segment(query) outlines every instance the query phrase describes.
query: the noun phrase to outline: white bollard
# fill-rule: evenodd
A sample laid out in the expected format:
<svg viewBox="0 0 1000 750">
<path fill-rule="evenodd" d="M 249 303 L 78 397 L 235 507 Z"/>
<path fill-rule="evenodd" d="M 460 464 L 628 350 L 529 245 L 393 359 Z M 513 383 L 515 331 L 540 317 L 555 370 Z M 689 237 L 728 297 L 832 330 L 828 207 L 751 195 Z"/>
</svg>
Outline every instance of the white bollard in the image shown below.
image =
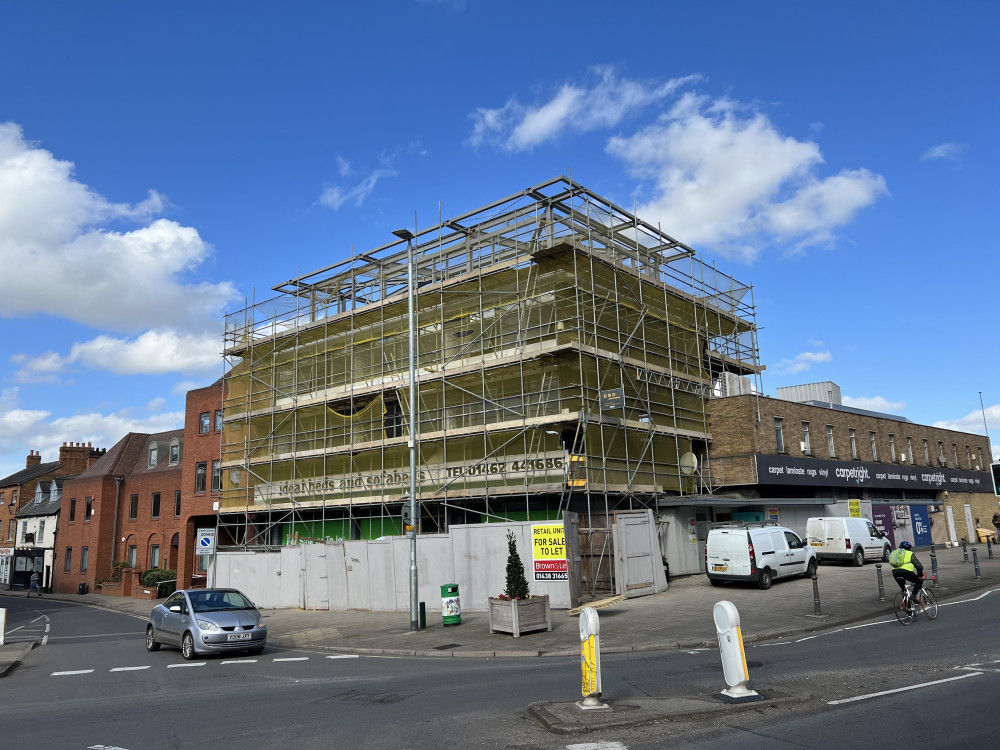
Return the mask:
<svg viewBox="0 0 1000 750">
<path fill-rule="evenodd" d="M 591 607 L 585 607 L 580 614 L 581 665 L 582 671 L 582 688 L 583 700 L 575 703 L 578 709 L 586 711 L 612 711 L 611 707 L 600 701 L 602 692 L 601 679 L 599 633 L 600 629 L 597 610 Z"/>
<path fill-rule="evenodd" d="M 721 692 L 720 697 L 729 702 L 744 702 L 760 700 L 764 698 L 748 687 L 749 679 L 740 627 L 740 617 L 736 608 L 730 601 L 720 601 L 714 606 L 713 615 L 718 635 L 725 680 L 729 687 Z"/>
<path fill-rule="evenodd" d="M 4 645 L 5 634 L 6 626 L 6 608 L 0 608 L 0 646 Z"/>
</svg>

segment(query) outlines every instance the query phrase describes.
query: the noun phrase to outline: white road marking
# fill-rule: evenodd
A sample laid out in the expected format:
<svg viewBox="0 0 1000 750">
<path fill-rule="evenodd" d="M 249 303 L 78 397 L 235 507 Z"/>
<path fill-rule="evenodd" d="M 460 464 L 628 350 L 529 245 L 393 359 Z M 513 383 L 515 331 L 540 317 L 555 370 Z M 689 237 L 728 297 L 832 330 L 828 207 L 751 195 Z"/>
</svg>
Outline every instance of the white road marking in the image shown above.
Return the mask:
<svg viewBox="0 0 1000 750">
<path fill-rule="evenodd" d="M 828 705 L 838 705 L 882 696 L 912 690 L 976 676 L 984 674 L 983 672 L 979 671 L 958 676 L 914 685 L 885 691 L 857 696 L 849 698 L 832 701 L 828 701 Z"/>
<path fill-rule="evenodd" d="M 343 659 L 358 658 L 358 654 L 339 654 L 337 655 L 329 655 L 325 658 L 330 659 Z"/>
<path fill-rule="evenodd" d="M 64 671 L 54 672 L 49 676 L 64 676 L 69 675 L 88 674 L 94 672 L 94 669 L 84 669 L 86 670 Z"/>
<path fill-rule="evenodd" d="M 583 743 L 567 745 L 567 750 L 627 750 L 627 747 L 622 743 L 611 741 L 599 741 L 595 742 Z"/>
<path fill-rule="evenodd" d="M 813 635 L 815 636 L 810 636 L 802 638 L 797 640 L 796 643 L 801 643 L 801 642 L 816 638 L 817 636 Z"/>
<path fill-rule="evenodd" d="M 191 663 L 182 663 L 168 664 L 167 667 L 168 668 L 199 667 L 206 666 L 207 662 L 193 662 Z"/>
<path fill-rule="evenodd" d="M 791 645 L 791 641 L 784 641 L 782 642 L 766 643 L 754 644 L 755 647 L 763 647 L 774 646 L 787 645 Z"/>
<path fill-rule="evenodd" d="M 250 664 L 257 663 L 257 659 L 241 659 L 237 660 L 224 660 L 219 663 L 223 665 L 232 664 L 239 664 L 248 663 Z"/>
<path fill-rule="evenodd" d="M 126 667 L 112 668 L 108 671 L 113 672 L 138 671 L 149 669 L 151 665 L 146 665 L 144 666 L 134 666 Z"/>
<path fill-rule="evenodd" d="M 305 661 L 309 659 L 309 657 L 289 657 L 287 658 L 275 658 L 271 661 L 276 662 L 284 662 L 301 661 Z"/>
</svg>

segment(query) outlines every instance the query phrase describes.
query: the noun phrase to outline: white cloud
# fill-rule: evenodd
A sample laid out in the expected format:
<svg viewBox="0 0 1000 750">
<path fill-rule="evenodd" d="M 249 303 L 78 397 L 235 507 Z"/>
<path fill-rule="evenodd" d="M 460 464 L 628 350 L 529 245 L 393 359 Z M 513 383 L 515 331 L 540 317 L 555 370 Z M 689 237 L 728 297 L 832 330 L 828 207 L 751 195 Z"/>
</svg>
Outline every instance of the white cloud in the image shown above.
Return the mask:
<svg viewBox="0 0 1000 750">
<path fill-rule="evenodd" d="M 815 364 L 828 362 L 832 360 L 832 354 L 828 351 L 820 352 L 804 352 L 797 355 L 791 359 L 782 359 L 775 366 L 776 372 L 783 374 L 794 374 L 808 370 Z"/>
<path fill-rule="evenodd" d="M 17 465 L 9 473 L 23 467 L 24 455 L 13 455 L 11 451 L 18 450 L 23 446 L 42 452 L 43 461 L 58 460 L 58 447 L 65 442 L 90 442 L 97 447 L 110 447 L 130 431 L 154 433 L 182 427 L 184 412 L 166 412 L 136 419 L 128 409 L 108 414 L 93 412 L 48 420 L 51 415 L 48 411 L 18 409 L 18 389 L 5 389 L 0 396 L 0 455 L 6 454 L 6 460 Z"/>
<path fill-rule="evenodd" d="M 221 339 L 215 334 L 184 334 L 169 330 L 149 330 L 133 340 L 102 335 L 88 341 L 74 344 L 67 357 L 51 351 L 32 359 L 22 353 L 11 357 L 11 361 L 20 366 L 14 378 L 21 383 L 59 382 L 58 375 L 69 371 L 75 366 L 104 370 L 124 375 L 204 372 L 221 371 Z"/>
<path fill-rule="evenodd" d="M 510 151 L 528 151 L 547 141 L 556 139 L 565 132 L 584 132 L 614 127 L 628 117 L 673 94 L 682 87 L 700 79 L 700 75 L 671 79 L 663 83 L 635 81 L 620 77 L 613 66 L 596 66 L 591 71 L 596 79 L 590 87 L 568 83 L 561 86 L 549 100 L 534 106 L 523 105 L 513 96 L 500 108 L 478 108 L 470 114 L 474 129 L 467 142 L 473 146 L 491 144 Z"/>
<path fill-rule="evenodd" d="M 842 403 L 846 406 L 872 411 L 887 413 L 898 413 L 905 409 L 905 402 L 892 402 L 880 396 L 868 397 L 860 397 L 842 396 Z"/>
<path fill-rule="evenodd" d="M 950 142 L 946 142 L 932 147 L 923 153 L 920 157 L 919 161 L 925 161 L 939 159 L 958 160 L 967 147 L 965 144 L 961 144 Z"/>
<path fill-rule="evenodd" d="M 932 426 L 970 433 L 984 434 L 984 411 L 986 421 L 985 425 L 991 430 L 994 437 L 993 443 L 996 435 L 1000 433 L 1000 403 L 978 410 L 974 410 L 957 419 L 937 421 Z M 995 455 L 1000 456 L 1000 440 L 994 446 Z"/>
<path fill-rule="evenodd" d="M 352 171 L 351 162 L 339 156 L 336 157 L 338 175 L 344 177 L 349 176 Z"/>
<path fill-rule="evenodd" d="M 380 168 L 375 170 L 359 183 L 352 187 L 332 186 L 325 188 L 319 199 L 319 203 L 334 210 L 338 210 L 345 204 L 349 203 L 360 207 L 373 191 L 378 181 L 385 177 L 395 176 L 397 172 L 391 169 Z"/>
<path fill-rule="evenodd" d="M 165 398 L 161 397 L 155 397 L 147 403 L 146 408 L 151 411 L 156 411 L 163 408 L 167 403 Z"/>
<path fill-rule="evenodd" d="M 736 102 L 686 93 L 655 123 L 630 136 L 615 136 L 608 141 L 607 152 L 623 160 L 634 177 L 653 182 L 653 195 L 636 209 L 645 220 L 658 223 L 670 234 L 690 244 L 705 243 L 725 255 L 754 259 L 765 243 L 776 240 L 799 248 L 831 240 L 834 230 L 848 223 L 856 212 L 887 192 L 884 178 L 865 169 L 847 170 L 823 179 L 815 174 L 823 160 L 818 145 L 781 134 L 766 116 Z"/>
<path fill-rule="evenodd" d="M 188 391 L 201 388 L 209 384 L 208 383 L 194 380 L 187 380 L 176 383 L 171 389 L 172 393 L 177 394 L 186 394 Z"/>
<path fill-rule="evenodd" d="M 193 332 L 217 328 L 220 310 L 237 295 L 231 283 L 188 283 L 183 278 L 206 261 L 213 251 L 194 229 L 163 218 L 131 231 L 115 231 L 101 224 L 123 220 L 145 222 L 165 209 L 166 200 L 154 190 L 138 205 L 112 203 L 75 179 L 72 162 L 58 160 L 50 152 L 26 141 L 18 124 L 0 122 L 0 268 L 30 268 L 32 273 L 0 273 L 0 316 L 18 316 L 40 312 L 116 331 L 139 331 L 147 327 L 170 326 Z"/>
</svg>

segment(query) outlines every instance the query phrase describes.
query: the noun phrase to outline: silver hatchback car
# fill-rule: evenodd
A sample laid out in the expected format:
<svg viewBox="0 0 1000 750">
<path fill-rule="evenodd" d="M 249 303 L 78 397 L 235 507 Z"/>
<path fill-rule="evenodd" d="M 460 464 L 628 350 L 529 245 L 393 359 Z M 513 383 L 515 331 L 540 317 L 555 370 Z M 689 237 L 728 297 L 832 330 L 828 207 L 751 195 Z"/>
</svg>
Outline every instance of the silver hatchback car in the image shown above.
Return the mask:
<svg viewBox="0 0 1000 750">
<path fill-rule="evenodd" d="M 266 644 L 267 630 L 261 614 L 250 600 L 237 589 L 189 589 L 176 591 L 152 610 L 146 630 L 146 648 L 150 651 L 158 650 L 161 644 L 180 647 L 183 657 L 189 661 L 199 655 L 237 651 L 262 652 Z"/>
</svg>

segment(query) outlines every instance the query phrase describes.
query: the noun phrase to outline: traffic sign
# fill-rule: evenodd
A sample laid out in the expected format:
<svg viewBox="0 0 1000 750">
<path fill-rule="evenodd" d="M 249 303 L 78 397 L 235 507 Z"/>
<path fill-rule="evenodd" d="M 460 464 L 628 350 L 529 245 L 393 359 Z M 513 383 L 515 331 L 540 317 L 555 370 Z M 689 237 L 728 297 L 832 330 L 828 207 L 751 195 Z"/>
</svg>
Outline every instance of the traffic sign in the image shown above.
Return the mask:
<svg viewBox="0 0 1000 750">
<path fill-rule="evenodd" d="M 196 544 L 196 555 L 205 555 L 214 554 L 216 549 L 216 528 L 206 528 L 204 529 L 199 529 Z"/>
</svg>

